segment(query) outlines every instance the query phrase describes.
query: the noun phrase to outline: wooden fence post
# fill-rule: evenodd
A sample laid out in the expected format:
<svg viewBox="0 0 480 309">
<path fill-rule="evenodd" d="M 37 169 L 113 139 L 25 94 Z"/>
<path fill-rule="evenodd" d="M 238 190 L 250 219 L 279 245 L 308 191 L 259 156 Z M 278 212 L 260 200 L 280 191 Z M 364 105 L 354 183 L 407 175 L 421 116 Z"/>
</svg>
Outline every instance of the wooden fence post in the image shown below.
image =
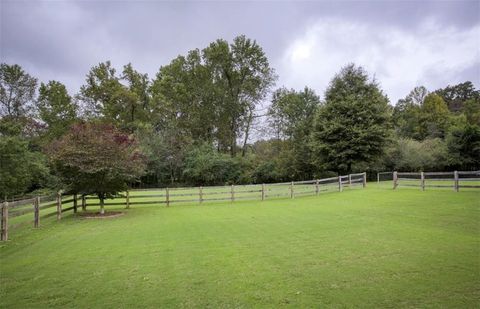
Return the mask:
<svg viewBox="0 0 480 309">
<path fill-rule="evenodd" d="M 393 174 L 393 189 L 395 190 L 397 188 L 398 184 L 398 178 L 397 171 L 394 171 Z"/>
<path fill-rule="evenodd" d="M 76 213 L 77 213 L 77 196 L 76 192 L 73 196 L 73 212 Z"/>
<path fill-rule="evenodd" d="M 170 203 L 169 196 L 169 189 L 167 186 L 166 191 L 166 205 L 168 208 Z"/>
<path fill-rule="evenodd" d="M 62 216 L 62 195 L 61 191 L 58 191 L 57 196 L 57 220 L 60 220 Z"/>
<path fill-rule="evenodd" d="M 203 190 L 202 186 L 199 186 L 199 203 L 201 204 L 203 201 L 203 192 L 202 188 Z"/>
<path fill-rule="evenodd" d="M 422 170 L 421 175 L 421 187 L 422 191 L 425 191 L 425 180 L 424 173 Z"/>
<path fill-rule="evenodd" d="M 351 174 L 348 175 L 349 186 L 351 186 Z"/>
<path fill-rule="evenodd" d="M 380 175 L 378 171 L 377 173 L 377 184 L 381 183 L 380 182 Z"/>
<path fill-rule="evenodd" d="M 86 211 L 86 198 L 84 194 L 83 193 L 81 197 L 82 201 L 82 211 Z"/>
<path fill-rule="evenodd" d="M 8 241 L 8 203 L 6 200 L 3 204 L 2 209 L 1 228 L 1 235 L 0 240 L 6 241 L 7 239 Z"/>
<path fill-rule="evenodd" d="M 37 196 L 34 201 L 34 227 L 37 228 L 39 227 L 39 213 L 40 197 Z"/>
<path fill-rule="evenodd" d="M 232 183 L 231 188 L 231 202 L 234 202 L 234 186 Z"/>
<path fill-rule="evenodd" d="M 266 184 L 262 183 L 261 196 L 262 202 L 265 198 L 265 185 Z"/>
<path fill-rule="evenodd" d="M 129 192 L 129 190 L 126 190 L 126 209 L 129 209 L 130 207 Z"/>
<path fill-rule="evenodd" d="M 459 192 L 459 178 L 458 171 L 454 171 L 454 190 L 457 192 Z"/>
<path fill-rule="evenodd" d="M 343 190 L 342 180 L 342 176 L 340 176 L 342 175 L 338 176 L 339 192 L 342 192 Z"/>
<path fill-rule="evenodd" d="M 365 188 L 367 183 L 366 174 L 366 172 L 364 172 L 363 175 L 363 188 Z"/>
<path fill-rule="evenodd" d="M 290 193 L 292 200 L 294 197 L 294 183 L 293 181 L 291 182 L 290 191 L 291 191 Z"/>
<path fill-rule="evenodd" d="M 316 195 L 318 196 L 319 192 L 319 181 L 320 180 L 316 179 L 315 188 Z"/>
</svg>

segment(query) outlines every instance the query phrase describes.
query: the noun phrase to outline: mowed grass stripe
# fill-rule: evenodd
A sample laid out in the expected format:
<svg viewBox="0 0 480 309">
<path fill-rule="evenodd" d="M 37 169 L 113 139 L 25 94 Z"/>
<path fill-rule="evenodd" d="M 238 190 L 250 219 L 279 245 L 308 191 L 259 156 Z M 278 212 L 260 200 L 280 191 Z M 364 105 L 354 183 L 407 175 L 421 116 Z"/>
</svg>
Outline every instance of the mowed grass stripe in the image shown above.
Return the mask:
<svg viewBox="0 0 480 309">
<path fill-rule="evenodd" d="M 407 189 L 393 191 L 369 187 L 364 190 L 346 190 L 341 193 L 325 193 L 318 196 L 260 201 L 244 201 L 222 203 L 186 204 L 181 207 L 136 206 L 126 211 L 125 216 L 111 220 L 83 220 L 67 214 L 60 222 L 47 223 L 38 230 L 22 229 L 12 234 L 12 241 L 1 244 L 1 307 L 216 307 L 319 307 L 324 306 L 347 307 L 473 307 L 479 303 L 480 209 L 480 192 L 422 191 Z"/>
</svg>

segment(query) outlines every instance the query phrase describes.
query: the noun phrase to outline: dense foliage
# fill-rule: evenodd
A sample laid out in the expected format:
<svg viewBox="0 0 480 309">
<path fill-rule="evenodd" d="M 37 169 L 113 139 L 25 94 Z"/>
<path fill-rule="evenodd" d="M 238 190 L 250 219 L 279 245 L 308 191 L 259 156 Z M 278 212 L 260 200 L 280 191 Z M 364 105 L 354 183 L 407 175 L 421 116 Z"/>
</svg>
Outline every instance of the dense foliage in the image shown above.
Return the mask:
<svg viewBox="0 0 480 309">
<path fill-rule="evenodd" d="M 406 97 L 391 105 L 380 86 L 363 68 L 352 64 L 340 69 L 330 83 L 322 99 L 309 87 L 299 90 L 282 87 L 272 91 L 277 76 L 258 42 L 240 35 L 230 43 L 220 39 L 201 49 L 194 49 L 161 67 L 153 78 L 135 70 L 131 64 L 124 65 L 120 72 L 108 61 L 93 65 L 78 93 L 70 94 L 60 81 L 39 82 L 18 65 L 0 64 L 0 196 L 9 197 L 40 189 L 67 189 L 80 193 L 95 193 L 106 198 L 129 185 L 142 186 L 206 185 L 300 180 L 355 171 L 480 169 L 480 93 L 470 81 L 431 91 L 422 86 L 415 87 Z"/>
<path fill-rule="evenodd" d="M 61 178 L 63 183 L 69 191 L 82 194 L 95 194 L 100 198 L 101 210 L 103 214 L 103 203 L 105 198 L 113 196 L 119 192 L 128 188 L 128 184 L 135 181 L 143 174 L 145 166 L 143 157 L 139 151 L 136 141 L 133 137 L 121 132 L 111 125 L 94 123 L 80 123 L 72 126 L 68 132 L 50 146 L 49 153 L 55 171 Z"/>
<path fill-rule="evenodd" d="M 325 103 L 318 110 L 315 121 L 312 143 L 316 153 L 315 160 L 327 170 L 334 170 L 340 173 L 350 173 L 354 164 L 363 163 L 371 163 L 383 153 L 389 134 L 389 117 L 388 100 L 374 81 L 369 81 L 366 72 L 361 68 L 349 64 L 333 79 L 325 95 Z"/>
<path fill-rule="evenodd" d="M 26 140 L 15 136 L 0 136 L 0 195 L 2 199 L 8 197 L 12 196 L 48 185 L 49 173 L 47 168 L 45 156 L 40 152 L 34 151 L 30 151 Z"/>
</svg>

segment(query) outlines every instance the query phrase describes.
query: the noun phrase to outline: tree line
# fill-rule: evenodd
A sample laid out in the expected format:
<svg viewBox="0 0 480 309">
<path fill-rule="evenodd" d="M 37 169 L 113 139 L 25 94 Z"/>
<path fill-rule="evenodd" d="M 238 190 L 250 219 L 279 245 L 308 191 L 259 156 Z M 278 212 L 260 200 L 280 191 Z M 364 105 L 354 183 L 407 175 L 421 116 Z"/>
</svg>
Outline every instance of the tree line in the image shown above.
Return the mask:
<svg viewBox="0 0 480 309">
<path fill-rule="evenodd" d="M 95 175 L 93 183 L 82 183 L 82 187 L 95 187 L 101 178 L 108 187 L 117 179 L 122 185 L 145 186 L 205 185 L 274 182 L 308 179 L 357 171 L 402 170 L 412 171 L 457 169 L 470 170 L 480 168 L 480 93 L 470 81 L 431 91 L 420 85 L 393 106 L 377 81 L 359 65 L 347 64 L 333 77 L 322 99 L 309 86 L 299 90 L 282 87 L 274 89 L 278 77 L 258 42 L 241 35 L 231 42 L 219 39 L 202 49 L 194 49 L 161 67 L 153 79 L 128 64 L 118 72 L 108 60 L 92 67 L 78 93 L 70 94 L 60 81 L 40 82 L 17 64 L 1 63 L 0 69 L 0 196 L 14 196 L 29 192 L 79 186 L 76 174 Z"/>
</svg>

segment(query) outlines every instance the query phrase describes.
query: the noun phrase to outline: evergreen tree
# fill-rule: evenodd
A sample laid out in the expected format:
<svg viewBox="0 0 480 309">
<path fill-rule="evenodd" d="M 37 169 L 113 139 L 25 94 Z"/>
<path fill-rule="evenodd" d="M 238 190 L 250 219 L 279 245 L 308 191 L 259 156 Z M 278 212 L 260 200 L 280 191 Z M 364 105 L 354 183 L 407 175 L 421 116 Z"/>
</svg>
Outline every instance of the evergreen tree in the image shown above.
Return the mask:
<svg viewBox="0 0 480 309">
<path fill-rule="evenodd" d="M 369 80 L 368 76 L 364 69 L 351 64 L 343 68 L 332 80 L 326 92 L 324 105 L 320 107 L 316 115 L 315 120 L 312 144 L 317 154 L 318 162 L 326 169 L 334 170 L 340 173 L 348 173 L 352 171 L 352 166 L 357 163 L 372 162 L 383 153 L 389 134 L 389 116 L 388 99 L 382 92 L 377 82 Z"/>
</svg>

